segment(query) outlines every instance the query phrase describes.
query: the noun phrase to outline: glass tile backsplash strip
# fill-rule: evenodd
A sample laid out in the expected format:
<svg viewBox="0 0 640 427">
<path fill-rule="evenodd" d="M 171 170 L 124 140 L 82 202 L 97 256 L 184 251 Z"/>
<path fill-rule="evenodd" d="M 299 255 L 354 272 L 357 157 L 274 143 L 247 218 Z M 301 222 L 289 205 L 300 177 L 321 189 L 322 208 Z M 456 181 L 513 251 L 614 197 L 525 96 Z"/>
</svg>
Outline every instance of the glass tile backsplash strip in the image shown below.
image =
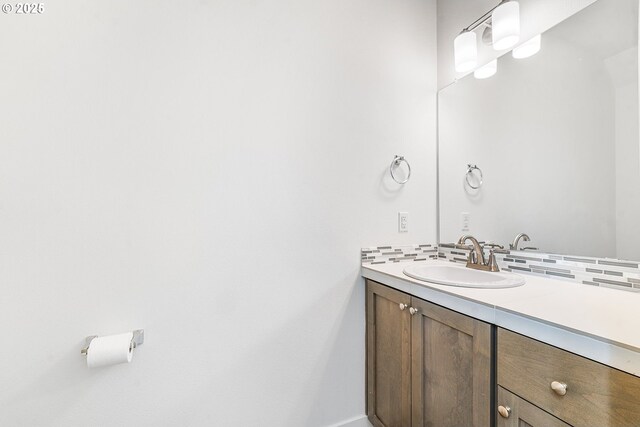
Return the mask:
<svg viewBox="0 0 640 427">
<path fill-rule="evenodd" d="M 389 262 L 393 263 L 411 261 L 423 261 L 429 259 L 436 259 L 438 255 L 438 251 L 436 245 L 428 244 L 420 244 L 418 245 L 391 245 L 371 247 L 361 249 L 361 256 L 362 264 L 383 264 Z"/>
<path fill-rule="evenodd" d="M 498 250 L 495 252 L 497 262 L 501 270 L 517 273 L 570 281 L 586 285 L 605 287 L 613 289 L 635 292 L 640 292 L 640 263 L 606 258 L 578 257 L 530 251 L 518 251 Z M 418 244 L 414 245 L 389 245 L 361 248 L 361 261 L 363 265 L 421 261 L 432 259 L 438 259 L 463 264 L 467 262 L 468 251 L 457 248 L 452 244 Z"/>
<path fill-rule="evenodd" d="M 534 275 L 580 283 L 585 285 L 598 286 L 627 291 L 640 292 L 640 269 L 638 263 L 606 258 L 578 257 L 530 251 L 516 251 L 500 250 L 495 252 L 497 262 L 501 270 L 517 273 Z M 466 263 L 467 252 L 456 248 L 452 245 L 442 244 L 438 246 L 438 258 L 460 263 Z"/>
</svg>

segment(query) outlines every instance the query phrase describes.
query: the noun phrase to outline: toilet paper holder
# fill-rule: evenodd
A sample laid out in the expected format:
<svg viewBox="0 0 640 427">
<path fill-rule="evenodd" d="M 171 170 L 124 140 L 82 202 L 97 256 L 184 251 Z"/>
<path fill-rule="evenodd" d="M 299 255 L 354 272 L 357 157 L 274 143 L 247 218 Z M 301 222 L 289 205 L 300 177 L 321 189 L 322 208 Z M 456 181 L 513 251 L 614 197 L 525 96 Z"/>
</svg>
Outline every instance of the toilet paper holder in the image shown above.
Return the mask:
<svg viewBox="0 0 640 427">
<path fill-rule="evenodd" d="M 144 343 L 144 330 L 142 329 L 132 331 L 132 338 L 130 346 L 132 350 L 138 346 Z M 86 356 L 88 352 L 90 344 L 93 339 L 98 337 L 98 335 L 94 335 L 86 337 L 85 342 L 85 346 L 81 350 L 81 354 Z"/>
</svg>

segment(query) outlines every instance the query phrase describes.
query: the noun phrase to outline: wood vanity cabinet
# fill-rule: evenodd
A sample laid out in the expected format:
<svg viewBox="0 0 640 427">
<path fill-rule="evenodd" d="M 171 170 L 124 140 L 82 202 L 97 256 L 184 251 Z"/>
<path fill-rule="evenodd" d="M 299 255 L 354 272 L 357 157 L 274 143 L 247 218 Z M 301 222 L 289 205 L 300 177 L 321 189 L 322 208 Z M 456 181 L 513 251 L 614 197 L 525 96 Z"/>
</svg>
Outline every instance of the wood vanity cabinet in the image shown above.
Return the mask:
<svg viewBox="0 0 640 427">
<path fill-rule="evenodd" d="M 640 378 L 510 331 L 498 327 L 497 345 L 498 421 L 497 426 L 528 426 L 623 427 L 640 427 Z"/>
<path fill-rule="evenodd" d="M 367 407 L 367 414 L 372 424 L 377 427 L 400 427 L 411 426 L 411 317 L 408 309 L 411 303 L 411 296 L 371 281 L 367 281 Z"/>
<path fill-rule="evenodd" d="M 491 423 L 491 325 L 427 302 L 367 279 L 367 414 L 372 424 L 377 427 L 488 427 Z"/>
</svg>

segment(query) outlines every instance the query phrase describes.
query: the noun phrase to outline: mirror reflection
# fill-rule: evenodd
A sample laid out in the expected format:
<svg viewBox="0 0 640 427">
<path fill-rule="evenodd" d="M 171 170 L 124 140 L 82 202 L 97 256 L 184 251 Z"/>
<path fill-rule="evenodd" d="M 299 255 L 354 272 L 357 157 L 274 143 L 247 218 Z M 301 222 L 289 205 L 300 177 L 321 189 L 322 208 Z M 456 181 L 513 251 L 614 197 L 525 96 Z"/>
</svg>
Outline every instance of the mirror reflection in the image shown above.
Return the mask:
<svg viewBox="0 0 640 427">
<path fill-rule="evenodd" d="M 456 242 L 462 234 L 471 234 L 482 240 L 523 250 L 640 260 L 640 220 L 640 148 L 638 94 L 638 0 L 599 0 L 543 34 L 537 54 L 526 58 L 515 58 L 511 52 L 498 59 L 497 72 L 489 78 L 482 79 L 469 75 L 439 92 L 439 142 L 440 242 Z"/>
</svg>

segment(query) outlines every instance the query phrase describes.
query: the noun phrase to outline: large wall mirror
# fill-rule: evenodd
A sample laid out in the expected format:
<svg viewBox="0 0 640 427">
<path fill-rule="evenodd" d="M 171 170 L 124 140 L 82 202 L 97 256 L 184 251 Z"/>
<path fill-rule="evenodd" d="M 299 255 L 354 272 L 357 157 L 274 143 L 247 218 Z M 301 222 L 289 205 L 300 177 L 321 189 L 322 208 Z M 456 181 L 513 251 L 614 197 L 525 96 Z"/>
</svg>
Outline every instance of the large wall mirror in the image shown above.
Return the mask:
<svg viewBox="0 0 640 427">
<path fill-rule="evenodd" d="M 510 53 L 499 58 L 497 75 L 481 81 L 470 74 L 439 92 L 439 175 L 440 239 L 442 243 L 455 242 L 463 234 L 472 234 L 480 240 L 491 241 L 508 247 L 518 233 L 525 233 L 532 239 L 522 245 L 545 252 L 636 260 L 640 260 L 640 146 L 638 94 L 638 0 L 599 0 L 542 34 L 542 48 L 536 55 L 525 59 L 514 59 Z M 479 167 L 467 174 L 469 164 Z"/>
</svg>

